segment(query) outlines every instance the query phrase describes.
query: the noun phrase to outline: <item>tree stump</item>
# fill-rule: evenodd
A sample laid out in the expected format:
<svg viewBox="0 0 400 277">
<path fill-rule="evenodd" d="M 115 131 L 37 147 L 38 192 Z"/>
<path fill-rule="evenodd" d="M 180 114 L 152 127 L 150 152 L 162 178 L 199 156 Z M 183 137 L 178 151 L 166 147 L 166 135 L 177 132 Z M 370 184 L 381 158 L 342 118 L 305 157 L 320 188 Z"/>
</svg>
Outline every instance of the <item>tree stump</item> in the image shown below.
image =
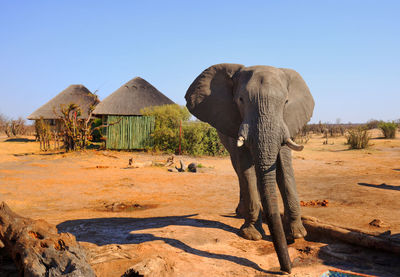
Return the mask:
<svg viewBox="0 0 400 277">
<path fill-rule="evenodd" d="M 63 233 L 59 234 L 57 228 L 43 220 L 34 220 L 22 217 L 12 211 L 4 201 L 0 205 L 0 240 L 4 243 L 4 248 L 13 260 L 19 271 L 20 276 L 30 277 L 31 276 L 90 276 L 95 276 L 94 272 L 87 261 L 84 249 L 78 244 L 74 236 L 68 233 Z"/>
</svg>

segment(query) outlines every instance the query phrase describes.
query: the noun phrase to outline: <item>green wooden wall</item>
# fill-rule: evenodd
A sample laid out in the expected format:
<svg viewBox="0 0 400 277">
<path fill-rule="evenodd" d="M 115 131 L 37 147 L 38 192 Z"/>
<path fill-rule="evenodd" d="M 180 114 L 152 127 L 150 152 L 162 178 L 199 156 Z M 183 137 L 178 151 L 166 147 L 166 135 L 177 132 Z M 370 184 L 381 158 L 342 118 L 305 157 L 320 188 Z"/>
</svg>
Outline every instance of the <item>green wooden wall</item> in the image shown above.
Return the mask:
<svg viewBox="0 0 400 277">
<path fill-rule="evenodd" d="M 119 149 L 123 150 L 134 149 L 143 149 L 148 146 L 152 146 L 151 134 L 154 130 L 155 122 L 154 117 L 146 116 L 113 116 L 109 115 L 111 116 L 107 116 L 107 122 L 110 126 L 106 127 L 106 138 L 107 136 L 106 145 L 106 149 Z M 115 122 L 119 122 L 115 124 Z"/>
</svg>

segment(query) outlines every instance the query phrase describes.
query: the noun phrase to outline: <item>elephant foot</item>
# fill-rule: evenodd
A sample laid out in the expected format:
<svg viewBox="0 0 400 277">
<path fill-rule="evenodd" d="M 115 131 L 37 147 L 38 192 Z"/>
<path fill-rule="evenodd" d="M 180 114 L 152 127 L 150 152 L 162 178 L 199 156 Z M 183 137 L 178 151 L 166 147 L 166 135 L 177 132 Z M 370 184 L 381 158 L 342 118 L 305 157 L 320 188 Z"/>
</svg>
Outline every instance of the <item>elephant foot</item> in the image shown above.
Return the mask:
<svg viewBox="0 0 400 277">
<path fill-rule="evenodd" d="M 245 224 L 247 223 L 243 224 L 241 228 L 240 227 L 239 235 L 244 238 L 250 240 L 255 240 L 255 241 L 263 239 L 261 233 L 257 230 L 253 224 Z"/>
<path fill-rule="evenodd" d="M 305 237 L 307 234 L 307 232 L 302 223 L 301 218 L 299 218 L 295 220 L 285 220 L 285 221 L 287 228 L 285 228 L 286 237 L 289 239 L 297 239 Z"/>
</svg>

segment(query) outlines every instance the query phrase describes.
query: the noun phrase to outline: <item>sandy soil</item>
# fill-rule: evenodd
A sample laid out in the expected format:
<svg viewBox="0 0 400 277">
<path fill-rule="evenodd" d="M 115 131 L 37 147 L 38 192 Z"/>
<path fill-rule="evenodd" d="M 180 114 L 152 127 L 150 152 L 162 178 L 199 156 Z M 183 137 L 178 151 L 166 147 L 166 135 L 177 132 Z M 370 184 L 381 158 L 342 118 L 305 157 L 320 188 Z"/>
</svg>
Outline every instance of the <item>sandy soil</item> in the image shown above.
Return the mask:
<svg viewBox="0 0 400 277">
<path fill-rule="evenodd" d="M 203 165 L 199 173 L 170 173 L 165 167 L 149 166 L 138 168 L 127 168 L 130 157 L 137 163 L 166 162 L 168 155 L 154 155 L 135 152 L 101 151 L 87 151 L 75 153 L 44 153 L 39 151 L 39 145 L 30 138 L 16 139 L 0 138 L 0 201 L 6 201 L 11 208 L 21 215 L 37 219 L 41 218 L 56 225 L 60 231 L 73 233 L 88 251 L 89 261 L 99 276 L 120 276 L 131 266 L 140 262 L 151 264 L 160 268 L 165 276 L 273 276 L 280 268 L 269 237 L 257 242 L 244 240 L 236 235 L 243 220 L 235 217 L 233 213 L 238 201 L 238 183 L 228 157 L 181 157 L 187 164 L 194 161 Z M 400 139 L 388 140 L 377 138 L 371 140 L 372 146 L 366 150 L 348 150 L 344 144 L 345 138 L 329 138 L 329 145 L 324 145 L 322 136 L 315 136 L 305 145 L 305 150 L 294 154 L 294 167 L 301 201 L 328 200 L 328 206 L 303 207 L 303 214 L 316 217 L 325 222 L 398 237 L 400 230 L 400 205 L 397 200 L 400 195 Z M 380 276 L 400 276 L 400 259 L 392 255 L 322 240 L 305 239 L 290 245 L 290 254 L 294 264 L 292 276 L 319 276 L 330 268 Z M 375 227 L 368 224 L 375 219 L 381 220 L 385 227 Z M 119 202 L 131 206 L 128 210 L 119 211 Z M 374 137 L 378 137 L 380 132 L 374 131 Z M 267 235 L 269 229 L 264 225 Z"/>
</svg>

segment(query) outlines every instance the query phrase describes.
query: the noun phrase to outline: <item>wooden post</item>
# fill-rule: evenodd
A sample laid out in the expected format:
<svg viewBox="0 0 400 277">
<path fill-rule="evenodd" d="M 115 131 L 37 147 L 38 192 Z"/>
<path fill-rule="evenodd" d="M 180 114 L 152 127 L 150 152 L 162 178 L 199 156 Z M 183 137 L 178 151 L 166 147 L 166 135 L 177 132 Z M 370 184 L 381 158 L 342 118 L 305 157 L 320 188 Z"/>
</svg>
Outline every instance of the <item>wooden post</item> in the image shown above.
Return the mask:
<svg viewBox="0 0 400 277">
<path fill-rule="evenodd" d="M 182 122 L 180 119 L 179 134 L 179 153 L 178 151 L 179 155 L 183 154 L 181 152 L 181 143 L 182 129 Z"/>
</svg>

